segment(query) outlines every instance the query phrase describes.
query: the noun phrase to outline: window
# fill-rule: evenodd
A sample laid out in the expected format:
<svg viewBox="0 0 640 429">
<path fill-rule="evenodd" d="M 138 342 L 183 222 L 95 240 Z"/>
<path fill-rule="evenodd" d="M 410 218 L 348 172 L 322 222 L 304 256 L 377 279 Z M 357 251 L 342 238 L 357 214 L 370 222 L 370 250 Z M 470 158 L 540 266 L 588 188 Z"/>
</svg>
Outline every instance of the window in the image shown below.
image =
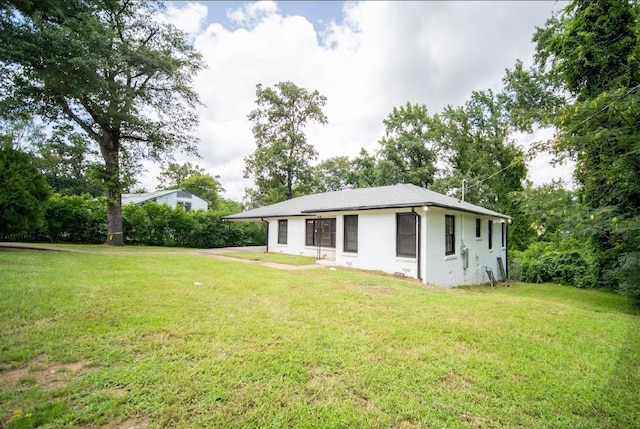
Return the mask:
<svg viewBox="0 0 640 429">
<path fill-rule="evenodd" d="M 278 244 L 287 244 L 288 230 L 288 220 L 279 220 L 278 223 Z"/>
<path fill-rule="evenodd" d="M 308 246 L 315 246 L 335 248 L 336 222 L 336 218 L 330 218 L 328 219 L 307 219 L 306 224 L 305 244 Z"/>
<path fill-rule="evenodd" d="M 183 207 L 185 211 L 186 212 L 187 212 L 191 210 L 191 203 L 189 202 L 177 202 L 177 206 Z"/>
<path fill-rule="evenodd" d="M 481 238 L 481 219 L 477 218 L 476 217 L 475 228 L 475 237 L 477 238 Z"/>
<path fill-rule="evenodd" d="M 451 255 L 455 254 L 455 216 L 451 215 L 445 215 L 445 255 Z"/>
<path fill-rule="evenodd" d="M 493 247 L 492 246 L 493 225 L 493 221 L 492 220 L 488 220 L 488 248 L 490 251 Z"/>
<path fill-rule="evenodd" d="M 415 258 L 416 256 L 416 215 L 413 213 L 397 213 L 397 256 Z"/>
<path fill-rule="evenodd" d="M 358 249 L 358 215 L 344 215 L 344 252 L 357 253 Z"/>
<path fill-rule="evenodd" d="M 501 247 L 504 248 L 505 246 L 505 240 L 506 236 L 505 231 L 506 233 L 505 227 L 506 229 L 506 225 L 503 221 L 503 223 L 501 223 Z"/>
</svg>

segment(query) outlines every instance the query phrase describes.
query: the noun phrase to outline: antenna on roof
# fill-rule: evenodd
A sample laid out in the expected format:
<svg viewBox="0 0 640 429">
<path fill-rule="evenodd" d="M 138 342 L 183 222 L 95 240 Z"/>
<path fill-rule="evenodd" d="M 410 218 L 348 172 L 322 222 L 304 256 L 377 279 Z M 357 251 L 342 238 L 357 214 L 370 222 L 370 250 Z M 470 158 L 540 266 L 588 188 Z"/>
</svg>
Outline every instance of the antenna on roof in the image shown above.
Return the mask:
<svg viewBox="0 0 640 429">
<path fill-rule="evenodd" d="M 467 183 L 468 183 L 466 179 L 463 179 L 462 182 L 462 203 L 464 206 L 465 198 L 465 190 Z"/>
</svg>

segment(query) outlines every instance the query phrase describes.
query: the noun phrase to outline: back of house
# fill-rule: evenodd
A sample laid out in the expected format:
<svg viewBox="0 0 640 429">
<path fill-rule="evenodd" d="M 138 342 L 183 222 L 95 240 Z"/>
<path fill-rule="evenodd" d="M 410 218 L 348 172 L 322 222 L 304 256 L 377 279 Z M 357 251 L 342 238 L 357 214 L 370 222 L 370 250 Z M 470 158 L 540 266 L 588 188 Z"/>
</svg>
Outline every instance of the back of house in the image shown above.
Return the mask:
<svg viewBox="0 0 640 429">
<path fill-rule="evenodd" d="M 507 266 L 507 230 L 511 217 L 409 184 L 401 184 L 391 186 L 347 190 L 309 195 L 229 216 L 224 219 L 240 221 L 261 221 L 267 224 L 267 251 L 272 252 L 311 256 L 323 264 L 379 271 L 413 277 L 425 283 L 446 287 L 490 283 L 489 271 L 499 279 Z"/>
</svg>

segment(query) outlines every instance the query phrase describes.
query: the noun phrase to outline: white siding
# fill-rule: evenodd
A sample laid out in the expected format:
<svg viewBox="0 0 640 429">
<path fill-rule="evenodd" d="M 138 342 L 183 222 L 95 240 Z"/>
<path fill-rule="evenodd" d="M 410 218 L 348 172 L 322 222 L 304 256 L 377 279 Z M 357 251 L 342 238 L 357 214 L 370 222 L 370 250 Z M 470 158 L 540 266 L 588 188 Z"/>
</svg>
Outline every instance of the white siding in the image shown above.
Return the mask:
<svg viewBox="0 0 640 429">
<path fill-rule="evenodd" d="M 451 210 L 446 210 L 432 207 L 427 212 L 419 208 L 415 209 L 420 218 L 420 248 L 416 255 L 420 257 L 420 265 L 418 269 L 418 258 L 396 257 L 396 213 L 411 212 L 411 209 L 391 209 L 328 213 L 323 213 L 321 218 L 336 218 L 336 249 L 305 245 L 305 230 L 306 220 L 317 218 L 313 216 L 305 217 L 269 218 L 268 245 L 269 252 L 283 253 L 318 257 L 318 250 L 321 259 L 339 266 L 370 270 L 375 270 L 417 278 L 419 273 L 423 283 L 446 287 L 486 283 L 488 279 L 484 267 L 488 266 L 499 279 L 497 257 L 501 256 L 505 265 L 506 250 L 501 247 L 501 225 L 499 219 Z M 358 215 L 358 253 L 344 252 L 344 215 Z M 455 254 L 445 256 L 445 214 L 455 215 Z M 288 219 L 288 229 L 287 244 L 278 244 L 278 219 Z M 494 220 L 493 243 L 493 251 L 488 250 L 487 231 L 487 222 L 490 218 Z M 461 253 L 463 243 L 469 250 L 469 267 L 463 270 L 463 259 Z M 475 218 L 482 219 L 482 236 L 478 240 L 475 236 Z"/>
<path fill-rule="evenodd" d="M 157 198 L 156 201 L 161 204 L 166 204 L 174 208 L 177 207 L 178 203 L 191 203 L 191 210 L 208 210 L 208 203 L 203 199 L 193 194 L 191 197 L 177 197 L 177 191 Z"/>
<path fill-rule="evenodd" d="M 501 224 L 499 219 L 468 213 L 432 208 L 427 213 L 426 242 L 426 265 L 423 275 L 424 282 L 440 286 L 455 286 L 488 283 L 485 267 L 489 267 L 497 278 L 499 278 L 497 258 L 501 256 L 506 269 L 506 250 L 501 245 Z M 455 215 L 455 254 L 445 256 L 445 236 L 444 227 L 446 214 Z M 494 220 L 493 237 L 493 250 L 488 249 L 488 219 Z M 462 244 L 468 249 L 468 268 L 463 269 Z M 476 218 L 481 219 L 481 237 L 477 240 L 475 233 Z"/>
<path fill-rule="evenodd" d="M 371 270 L 375 270 L 417 278 L 418 265 L 417 258 L 396 257 L 396 214 L 400 212 L 411 212 L 410 208 L 403 210 L 375 210 L 355 212 L 345 212 L 337 216 L 338 221 L 337 234 L 338 239 L 336 257 L 336 265 Z M 343 214 L 358 214 L 358 253 L 343 252 L 344 225 Z"/>
</svg>

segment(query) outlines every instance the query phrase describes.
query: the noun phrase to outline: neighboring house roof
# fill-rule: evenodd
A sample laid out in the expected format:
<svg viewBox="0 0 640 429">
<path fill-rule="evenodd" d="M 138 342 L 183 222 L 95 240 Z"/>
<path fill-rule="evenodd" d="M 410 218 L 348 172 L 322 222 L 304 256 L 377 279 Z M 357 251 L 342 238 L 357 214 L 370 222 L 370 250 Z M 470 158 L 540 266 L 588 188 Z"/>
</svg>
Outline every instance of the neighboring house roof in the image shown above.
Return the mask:
<svg viewBox="0 0 640 429">
<path fill-rule="evenodd" d="M 145 193 L 127 194 L 122 194 L 122 204 L 141 204 L 147 201 L 154 200 L 157 198 L 179 191 L 177 188 L 173 190 L 165 190 Z"/>
<path fill-rule="evenodd" d="M 199 198 L 208 203 L 208 201 L 184 189 L 172 189 L 170 190 L 164 190 L 145 193 L 127 194 L 122 194 L 122 204 L 141 204 L 147 201 L 156 200 L 156 199 L 173 193 L 182 192 L 188 193 L 190 197 L 195 197 Z"/>
<path fill-rule="evenodd" d="M 472 204 L 425 189 L 412 184 L 400 184 L 389 186 L 355 189 L 300 196 L 296 198 L 271 205 L 224 217 L 230 220 L 255 220 L 265 218 L 279 217 L 302 216 L 325 212 L 367 210 L 389 208 L 403 208 L 429 206 L 439 207 L 508 219 L 509 216 Z"/>
</svg>

